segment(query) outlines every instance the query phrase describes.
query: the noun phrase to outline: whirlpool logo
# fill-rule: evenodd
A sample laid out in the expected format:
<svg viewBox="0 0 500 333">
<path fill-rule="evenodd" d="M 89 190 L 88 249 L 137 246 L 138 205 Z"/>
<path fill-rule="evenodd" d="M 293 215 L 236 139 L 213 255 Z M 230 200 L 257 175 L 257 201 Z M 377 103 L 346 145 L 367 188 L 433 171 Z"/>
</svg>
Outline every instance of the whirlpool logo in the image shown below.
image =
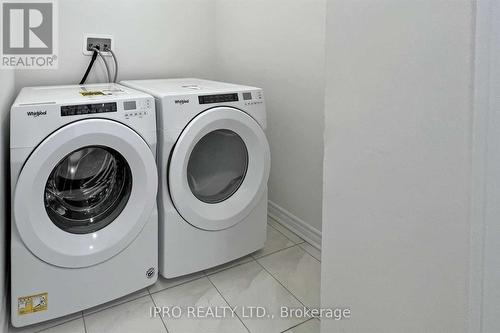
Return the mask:
<svg viewBox="0 0 500 333">
<path fill-rule="evenodd" d="M 26 113 L 28 114 L 27 115 L 35 118 L 41 116 L 45 116 L 47 115 L 47 111 L 30 111 Z"/>
<path fill-rule="evenodd" d="M 178 99 L 180 100 L 175 100 L 175 104 L 183 105 L 184 104 L 189 103 L 189 100 L 187 99 Z"/>
</svg>

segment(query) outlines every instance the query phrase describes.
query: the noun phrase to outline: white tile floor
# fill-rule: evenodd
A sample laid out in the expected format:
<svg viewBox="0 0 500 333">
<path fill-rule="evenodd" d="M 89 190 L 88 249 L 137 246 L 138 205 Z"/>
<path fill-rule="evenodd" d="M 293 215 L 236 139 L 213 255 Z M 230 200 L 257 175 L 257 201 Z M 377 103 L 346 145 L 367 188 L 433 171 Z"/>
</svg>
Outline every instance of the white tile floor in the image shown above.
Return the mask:
<svg viewBox="0 0 500 333">
<path fill-rule="evenodd" d="M 269 219 L 267 238 L 265 248 L 241 259 L 205 271 L 174 279 L 168 280 L 161 278 L 155 285 L 104 305 L 49 322 L 21 329 L 11 328 L 10 333 L 30 332 L 59 333 L 134 333 L 138 332 L 159 333 L 222 333 L 226 332 L 237 333 L 241 332 L 260 333 L 316 333 L 320 331 L 318 320 L 305 318 L 280 318 L 279 313 L 281 305 L 294 308 L 311 307 L 319 307 L 320 289 L 320 251 L 315 248 L 276 221 Z M 238 306 L 236 316 L 217 319 L 205 319 L 154 317 L 150 316 L 151 308 L 156 305 L 160 307 L 173 305 L 206 307 L 207 306 Z M 272 318 L 250 318 L 242 313 L 241 306 L 264 306 L 270 313 L 277 314 Z"/>
</svg>

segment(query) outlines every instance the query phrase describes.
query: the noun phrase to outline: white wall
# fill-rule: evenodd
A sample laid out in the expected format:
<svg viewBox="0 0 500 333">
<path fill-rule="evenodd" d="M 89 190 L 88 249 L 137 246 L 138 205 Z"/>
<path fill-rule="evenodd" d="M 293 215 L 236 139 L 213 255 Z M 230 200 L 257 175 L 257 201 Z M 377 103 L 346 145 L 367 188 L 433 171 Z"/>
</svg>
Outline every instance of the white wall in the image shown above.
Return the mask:
<svg viewBox="0 0 500 333">
<path fill-rule="evenodd" d="M 14 72 L 9 70 L 0 70 L 0 161 L 0 252 L 0 332 L 6 332 L 8 320 L 7 315 L 6 284 L 7 280 L 6 273 L 7 266 L 6 262 L 7 248 L 7 243 L 6 226 L 10 221 L 7 210 L 7 199 L 10 184 L 8 181 L 9 177 L 7 164 L 9 151 L 8 149 L 9 127 L 9 116 L 10 106 L 13 100 L 14 90 Z"/>
<path fill-rule="evenodd" d="M 479 202 L 484 214 L 484 225 L 478 217 L 474 225 L 476 233 L 472 243 L 480 248 L 473 248 L 475 274 L 472 275 L 472 293 L 474 310 L 482 310 L 482 316 L 478 322 L 484 333 L 495 332 L 500 332 L 500 255 L 500 225 L 499 221 L 500 211 L 500 179 L 499 175 L 500 165 L 500 39 L 500 2 L 496 0 L 478 2 L 476 70 L 475 103 L 477 117 L 483 116 L 484 120 L 479 119 L 475 121 L 483 126 L 483 132 L 476 135 L 476 137 L 482 134 L 486 139 L 481 151 L 486 153 L 485 163 L 478 165 L 483 167 L 479 176 L 485 171 L 482 193 L 476 195 L 483 200 Z M 478 140 L 476 146 L 484 143 Z M 479 270 L 484 276 L 477 274 Z M 481 289 L 476 287 L 478 282 Z"/>
<path fill-rule="evenodd" d="M 59 2 L 59 69 L 53 71 L 31 70 L 17 71 L 16 84 L 18 88 L 31 85 L 78 84 L 91 58 L 82 54 L 83 37 L 85 33 L 113 34 L 116 44 L 116 51 L 120 65 L 119 80 L 126 79 L 174 77 L 185 76 L 212 77 L 215 51 L 214 15 L 215 5 L 213 0 L 150 0 L 146 1 L 128 0 L 86 0 L 65 0 Z M 87 82 L 104 81 L 106 77 L 103 64 L 95 67 Z"/>
<path fill-rule="evenodd" d="M 268 136 L 271 148 L 271 173 L 269 183 L 269 200 L 304 221 L 317 230 L 321 232 L 322 182 L 324 82 L 324 44 L 326 0 L 216 0 L 216 77 L 220 80 L 257 86 L 264 89 L 268 116 Z"/>
<path fill-rule="evenodd" d="M 22 70 L 16 76 L 17 91 L 23 86 L 79 83 L 90 58 L 82 55 L 82 41 L 84 33 L 100 33 L 114 35 L 120 64 L 120 79 L 175 77 L 199 77 L 259 86 L 265 89 L 268 111 L 268 133 L 272 155 L 272 165 L 269 187 L 271 201 L 310 225 L 314 231 L 321 231 L 322 184 L 324 79 L 324 37 L 326 0 L 190 0 L 152 0 L 146 1 L 128 0 L 90 1 L 67 0 L 59 2 L 59 69 L 54 71 Z M 87 82 L 105 81 L 105 71 L 100 61 Z"/>
<path fill-rule="evenodd" d="M 322 320 L 323 332 L 464 332 L 466 328 L 469 251 L 469 189 L 471 154 L 471 80 L 473 5 L 470 1 L 398 0 L 361 1 L 333 0 L 327 3 L 327 73 L 325 141 L 322 306 L 351 307 L 353 318 L 339 322 Z"/>
</svg>

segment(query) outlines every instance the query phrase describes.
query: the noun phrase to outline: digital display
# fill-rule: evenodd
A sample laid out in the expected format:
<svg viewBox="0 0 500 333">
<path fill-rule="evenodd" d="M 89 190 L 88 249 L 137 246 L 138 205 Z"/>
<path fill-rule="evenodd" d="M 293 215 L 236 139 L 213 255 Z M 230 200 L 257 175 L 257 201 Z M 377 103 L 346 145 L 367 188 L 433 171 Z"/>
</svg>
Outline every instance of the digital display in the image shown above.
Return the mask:
<svg viewBox="0 0 500 333">
<path fill-rule="evenodd" d="M 229 94 L 225 94 L 198 96 L 199 102 L 199 104 L 205 104 L 218 103 L 231 102 L 238 101 L 238 94 L 236 93 L 233 93 Z"/>
<path fill-rule="evenodd" d="M 61 116 L 66 116 L 83 115 L 99 113 L 113 112 L 117 112 L 117 105 L 114 101 L 113 103 L 103 103 L 91 104 L 75 105 L 61 106 Z"/>
<path fill-rule="evenodd" d="M 252 96 L 250 92 L 244 92 L 243 95 L 243 100 L 251 100 L 252 98 Z"/>
<path fill-rule="evenodd" d="M 125 101 L 124 104 L 124 109 L 125 111 L 134 110 L 136 109 L 136 101 Z"/>
</svg>

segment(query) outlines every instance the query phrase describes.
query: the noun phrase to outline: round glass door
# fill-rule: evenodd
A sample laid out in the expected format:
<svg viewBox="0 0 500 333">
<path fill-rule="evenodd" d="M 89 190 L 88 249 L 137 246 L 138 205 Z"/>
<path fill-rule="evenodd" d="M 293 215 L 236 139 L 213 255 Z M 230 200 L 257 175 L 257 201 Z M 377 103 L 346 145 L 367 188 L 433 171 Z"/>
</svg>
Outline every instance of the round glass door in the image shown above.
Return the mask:
<svg viewBox="0 0 500 333">
<path fill-rule="evenodd" d="M 243 182 L 248 166 L 248 152 L 244 142 L 239 135 L 232 131 L 227 129 L 219 129 L 206 134 L 195 146 L 189 158 L 187 169 L 187 175 L 189 187 L 196 198 L 206 203 L 213 204 L 219 203 L 227 199 L 236 192 Z"/>
<path fill-rule="evenodd" d="M 205 230 L 222 230 L 233 226 L 242 221 L 260 201 L 266 191 L 270 165 L 270 155 L 269 146 L 263 128 L 252 117 L 240 110 L 228 107 L 216 107 L 203 112 L 191 120 L 182 132 L 177 140 L 169 161 L 168 174 L 169 194 L 176 209 L 185 221 L 198 228 Z"/>
<path fill-rule="evenodd" d="M 97 146 L 91 146 L 79 149 L 69 154 L 59 162 L 50 174 L 45 187 L 44 200 L 45 208 L 49 217 L 56 226 L 69 233 L 82 234 L 95 232 L 107 226 L 122 212 L 130 196 L 132 184 L 132 175 L 129 165 L 122 155 L 109 147 Z"/>
<path fill-rule="evenodd" d="M 43 261 L 59 267 L 81 268 L 91 266 L 107 260 L 118 254 L 133 242 L 151 218 L 156 203 L 157 183 L 157 171 L 154 153 L 144 139 L 133 130 L 122 124 L 111 120 L 101 119 L 86 119 L 65 125 L 48 136 L 36 147 L 23 165 L 16 183 L 13 198 L 13 214 L 14 224 L 25 246 L 37 257 Z"/>
</svg>

